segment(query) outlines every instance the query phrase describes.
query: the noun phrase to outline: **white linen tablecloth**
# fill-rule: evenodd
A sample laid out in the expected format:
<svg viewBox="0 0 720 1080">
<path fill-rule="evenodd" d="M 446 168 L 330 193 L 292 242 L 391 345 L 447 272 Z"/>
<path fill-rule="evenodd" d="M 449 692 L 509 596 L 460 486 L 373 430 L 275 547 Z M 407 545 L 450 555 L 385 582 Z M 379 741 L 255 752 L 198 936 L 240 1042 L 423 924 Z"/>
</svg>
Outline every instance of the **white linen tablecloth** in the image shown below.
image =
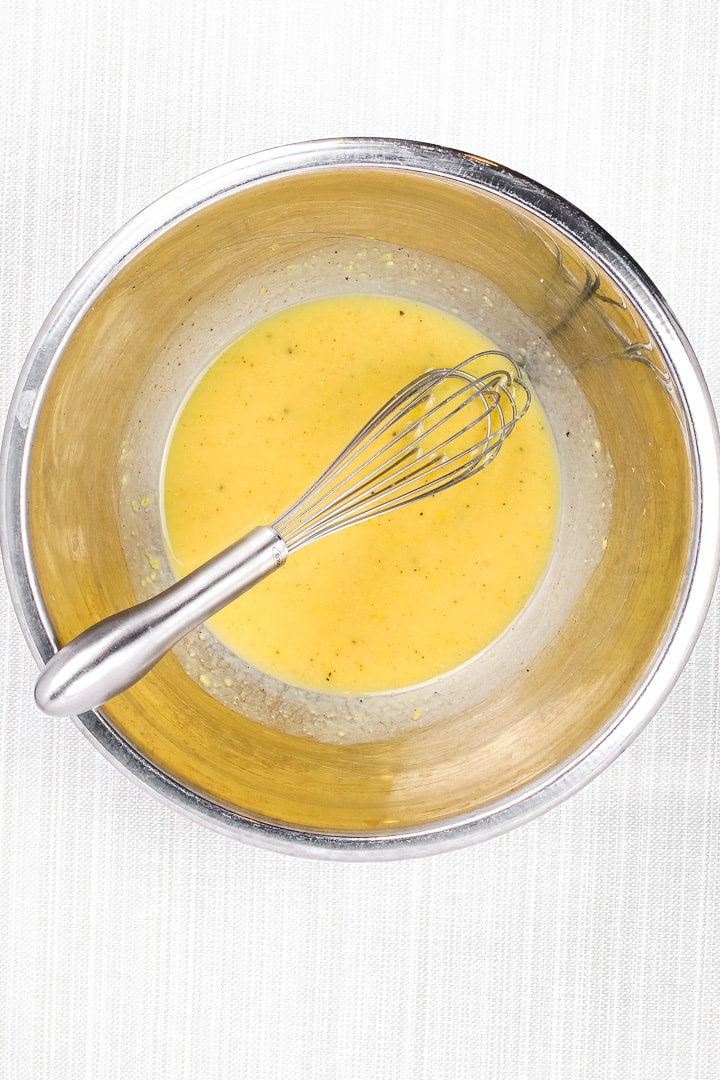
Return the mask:
<svg viewBox="0 0 720 1080">
<path fill-rule="evenodd" d="M 202 1080 L 294 1078 L 426 1080 L 716 1080 L 720 1075 L 720 853 L 720 620 L 717 600 L 689 665 L 660 714 L 616 764 L 566 804 L 513 834 L 458 853 L 383 865 L 333 865 L 266 853 L 213 834 L 154 801 L 114 770 L 69 721 L 44 720 L 31 704 L 34 669 L 3 585 L 0 594 L 0 1073 L 3 1080 Z M 521 0 L 274 0 L 73 0 L 5 0 L 0 18 L 0 168 L 2 179 L 0 284 L 2 416 L 24 358 L 42 320 L 67 281 L 108 235 L 153 198 L 205 168 L 257 149 L 306 138 L 367 134 L 430 140 L 472 151 L 534 177 L 583 208 L 630 250 L 668 299 L 698 353 L 716 404 L 720 399 L 720 198 L 720 18 L 715 0 L 558 0 L 553 4 Z"/>
</svg>

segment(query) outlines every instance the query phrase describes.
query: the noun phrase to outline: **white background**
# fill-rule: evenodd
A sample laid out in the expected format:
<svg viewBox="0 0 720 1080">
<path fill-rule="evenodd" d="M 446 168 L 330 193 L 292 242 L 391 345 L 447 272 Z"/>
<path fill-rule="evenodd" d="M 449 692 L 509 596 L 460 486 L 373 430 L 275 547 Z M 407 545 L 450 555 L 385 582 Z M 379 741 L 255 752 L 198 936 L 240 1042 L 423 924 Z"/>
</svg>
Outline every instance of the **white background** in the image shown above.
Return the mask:
<svg viewBox="0 0 720 1080">
<path fill-rule="evenodd" d="M 720 1074 L 720 854 L 719 607 L 715 602 L 695 653 L 672 696 L 642 737 L 590 787 L 540 820 L 505 837 L 459 853 L 385 865 L 329 865 L 256 851 L 188 822 L 131 785 L 91 747 L 70 721 L 43 720 L 31 705 L 34 671 L 3 585 L 0 600 L 0 1072 L 2 1080 L 196 1080 L 212 1078 L 367 1080 L 566 1080 L 715 1080 Z M 182 180 L 235 156 L 290 141 L 337 135 L 388 135 L 436 141 L 487 156 L 541 181 L 587 211 L 636 257 L 670 302 L 695 347 L 716 403 L 720 400 L 719 308 L 720 24 L 716 0 L 485 0 L 365 0 L 361 3 L 320 0 L 143 0 L 4 0 L 0 38 L 0 387 L 4 416 L 18 372 L 39 325 L 64 285 L 100 243 L 132 214 Z"/>
</svg>

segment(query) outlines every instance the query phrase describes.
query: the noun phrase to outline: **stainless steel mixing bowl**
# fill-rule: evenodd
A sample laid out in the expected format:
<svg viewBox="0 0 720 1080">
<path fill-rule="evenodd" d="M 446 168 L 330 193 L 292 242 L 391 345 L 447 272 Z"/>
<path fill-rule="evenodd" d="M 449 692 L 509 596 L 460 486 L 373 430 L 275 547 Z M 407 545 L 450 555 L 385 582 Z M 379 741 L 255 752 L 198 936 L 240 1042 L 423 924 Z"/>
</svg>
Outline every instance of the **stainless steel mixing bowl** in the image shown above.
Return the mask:
<svg viewBox="0 0 720 1080">
<path fill-rule="evenodd" d="M 263 153 L 214 169 L 158 200 L 113 236 L 78 274 L 50 313 L 29 355 L 12 404 L 3 447 L 2 547 L 11 593 L 29 646 L 40 663 L 85 626 L 159 588 L 170 574 L 163 549 L 159 489 L 164 446 L 182 397 L 222 346 L 265 313 L 306 298 L 345 291 L 380 291 L 436 303 L 467 318 L 524 363 L 551 420 L 565 490 L 557 547 L 545 580 L 516 625 L 488 653 L 430 686 L 357 701 L 305 695 L 257 678 L 200 633 L 127 693 L 77 721 L 99 748 L 140 784 L 206 824 L 273 849 L 345 859 L 389 858 L 449 849 L 506 831 L 565 799 L 616 757 L 655 712 L 679 675 L 701 627 L 719 568 L 718 428 L 698 363 L 665 302 L 628 255 L 580 211 L 532 181 L 480 158 L 435 146 L 388 140 L 354 139 L 303 144 Z M 337 738 L 339 714 L 346 729 L 357 718 L 358 742 Z"/>
</svg>

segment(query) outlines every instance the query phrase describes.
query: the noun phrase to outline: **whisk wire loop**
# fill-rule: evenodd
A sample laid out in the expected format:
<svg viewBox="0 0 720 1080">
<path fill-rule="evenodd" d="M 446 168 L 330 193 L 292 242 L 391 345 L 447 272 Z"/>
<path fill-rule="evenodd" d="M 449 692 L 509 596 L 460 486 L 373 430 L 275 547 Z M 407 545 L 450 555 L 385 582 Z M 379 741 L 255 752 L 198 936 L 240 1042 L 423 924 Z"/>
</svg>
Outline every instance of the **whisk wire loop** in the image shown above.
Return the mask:
<svg viewBox="0 0 720 1080">
<path fill-rule="evenodd" d="M 495 457 L 503 443 L 530 404 L 530 394 L 510 356 L 490 351 L 474 355 L 453 368 L 430 369 L 394 395 L 364 426 L 311 487 L 272 526 L 292 552 L 322 537 L 438 492 L 486 467 Z M 491 356 L 499 356 L 504 366 L 485 374 L 474 374 L 470 365 Z"/>
</svg>

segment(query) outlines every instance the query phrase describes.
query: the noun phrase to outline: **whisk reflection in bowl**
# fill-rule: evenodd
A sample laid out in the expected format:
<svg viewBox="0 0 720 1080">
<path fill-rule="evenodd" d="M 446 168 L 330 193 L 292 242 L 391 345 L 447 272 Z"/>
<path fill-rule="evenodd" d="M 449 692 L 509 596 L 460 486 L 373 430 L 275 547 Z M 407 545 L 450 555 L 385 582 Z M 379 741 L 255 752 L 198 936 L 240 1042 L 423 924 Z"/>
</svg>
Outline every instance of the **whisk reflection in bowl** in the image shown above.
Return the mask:
<svg viewBox="0 0 720 1080">
<path fill-rule="evenodd" d="M 491 351 L 476 354 L 455 367 L 430 369 L 408 384 L 377 411 L 311 487 L 270 526 L 258 526 L 234 544 L 156 596 L 91 626 L 53 656 L 36 682 L 35 696 L 38 706 L 49 715 L 75 714 L 93 709 L 128 688 L 149 671 L 178 640 L 284 563 L 289 554 L 325 536 L 434 494 L 468 478 L 489 465 L 530 404 L 530 390 L 509 356 Z M 504 365 L 488 374 L 473 373 L 471 365 L 486 362 L 495 355 Z"/>
</svg>

